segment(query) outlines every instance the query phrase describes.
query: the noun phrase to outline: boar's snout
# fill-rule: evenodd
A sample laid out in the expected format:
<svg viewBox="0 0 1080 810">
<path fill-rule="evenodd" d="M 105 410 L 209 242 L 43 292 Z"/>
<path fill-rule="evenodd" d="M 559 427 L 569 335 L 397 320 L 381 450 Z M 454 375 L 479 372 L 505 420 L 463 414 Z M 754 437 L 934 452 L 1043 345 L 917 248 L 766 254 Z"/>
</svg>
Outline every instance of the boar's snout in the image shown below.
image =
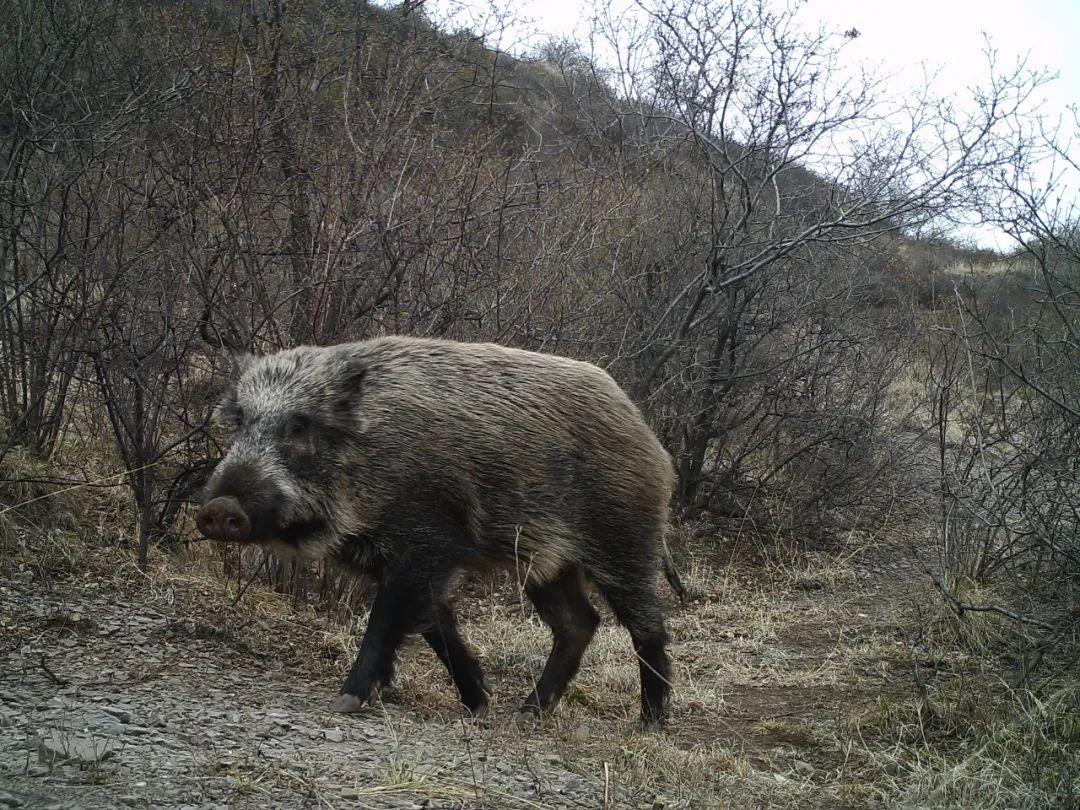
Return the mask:
<svg viewBox="0 0 1080 810">
<path fill-rule="evenodd" d="M 228 496 L 214 498 L 201 507 L 196 516 L 196 526 L 203 535 L 213 540 L 233 542 L 241 542 L 248 539 L 251 529 L 251 521 L 236 498 Z"/>
</svg>

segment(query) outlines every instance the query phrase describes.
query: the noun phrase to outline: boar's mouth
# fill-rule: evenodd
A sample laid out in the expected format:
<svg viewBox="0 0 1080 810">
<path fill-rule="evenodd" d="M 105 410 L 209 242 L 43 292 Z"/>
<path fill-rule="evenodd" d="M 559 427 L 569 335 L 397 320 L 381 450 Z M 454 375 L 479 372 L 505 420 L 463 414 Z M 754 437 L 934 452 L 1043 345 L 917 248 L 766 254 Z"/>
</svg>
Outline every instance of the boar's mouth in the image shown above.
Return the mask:
<svg viewBox="0 0 1080 810">
<path fill-rule="evenodd" d="M 285 523 L 280 520 L 280 508 L 267 509 L 265 505 L 258 509 L 252 509 L 233 496 L 219 496 L 210 500 L 200 509 L 196 519 L 197 526 L 204 536 L 218 541 L 262 544 L 276 541 L 298 546 L 305 540 L 328 529 L 327 520 L 320 518 L 312 518 Z"/>
<path fill-rule="evenodd" d="M 262 515 L 253 518 L 251 531 L 245 542 L 260 544 L 279 542 L 298 547 L 305 541 L 322 532 L 329 526 L 325 519 L 317 518 L 301 520 L 285 523 L 278 520 L 276 516 Z"/>
<path fill-rule="evenodd" d="M 318 518 L 314 518 L 306 520 L 294 522 L 283 527 L 278 530 L 275 538 L 287 544 L 297 546 L 305 540 L 326 530 L 328 525 L 324 519 Z"/>
<path fill-rule="evenodd" d="M 276 541 L 297 546 L 305 540 L 326 530 L 329 522 L 322 517 L 285 520 L 286 497 L 272 483 L 259 476 L 246 465 L 231 465 L 222 470 L 205 493 L 206 498 L 196 517 L 196 523 L 201 533 L 211 539 L 229 542 L 264 544 Z"/>
</svg>

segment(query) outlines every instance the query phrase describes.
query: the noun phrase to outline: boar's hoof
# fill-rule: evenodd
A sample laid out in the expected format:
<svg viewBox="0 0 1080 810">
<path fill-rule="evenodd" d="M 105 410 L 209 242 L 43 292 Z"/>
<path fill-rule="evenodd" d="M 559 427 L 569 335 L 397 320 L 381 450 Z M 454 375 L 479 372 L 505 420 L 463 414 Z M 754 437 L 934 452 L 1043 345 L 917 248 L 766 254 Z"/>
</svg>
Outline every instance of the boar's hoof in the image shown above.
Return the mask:
<svg viewBox="0 0 1080 810">
<path fill-rule="evenodd" d="M 402 694 L 397 688 L 384 684 L 378 684 L 372 687 L 370 699 L 367 701 L 373 706 L 380 704 L 400 704 L 404 702 Z"/>
<path fill-rule="evenodd" d="M 482 702 L 473 707 L 466 707 L 466 719 L 476 722 L 480 722 L 484 720 L 488 713 L 488 702 Z"/>
<path fill-rule="evenodd" d="M 540 712 L 534 707 L 527 706 L 520 709 L 515 716 L 512 721 L 515 728 L 523 732 L 529 732 L 536 728 L 540 720 Z"/>
<path fill-rule="evenodd" d="M 365 701 L 354 695 L 347 693 L 341 693 L 330 706 L 330 711 L 341 713 L 354 713 L 359 711 L 364 705 Z"/>
<path fill-rule="evenodd" d="M 663 720 L 656 718 L 642 718 L 637 721 L 637 729 L 642 733 L 650 734 L 651 733 L 659 733 L 663 731 L 664 727 Z"/>
</svg>

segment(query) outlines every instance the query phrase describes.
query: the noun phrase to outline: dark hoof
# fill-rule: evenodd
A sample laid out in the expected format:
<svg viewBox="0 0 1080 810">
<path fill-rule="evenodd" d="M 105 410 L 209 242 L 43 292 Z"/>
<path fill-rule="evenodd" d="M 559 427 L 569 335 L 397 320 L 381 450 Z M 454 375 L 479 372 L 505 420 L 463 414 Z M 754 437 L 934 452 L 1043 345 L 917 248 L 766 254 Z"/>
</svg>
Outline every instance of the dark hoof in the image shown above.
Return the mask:
<svg viewBox="0 0 1080 810">
<path fill-rule="evenodd" d="M 488 713 L 488 703 L 484 702 L 472 707 L 466 707 L 466 720 L 479 723 L 485 719 Z"/>
<path fill-rule="evenodd" d="M 513 718 L 512 723 L 514 727 L 523 732 L 528 732 L 534 730 L 538 725 L 540 721 L 540 712 L 536 707 L 526 706 L 521 708 Z"/>
<path fill-rule="evenodd" d="M 360 711 L 366 703 L 362 699 L 354 695 L 347 693 L 341 693 L 330 706 L 330 711 L 341 713 L 354 713 Z"/>
<path fill-rule="evenodd" d="M 373 705 L 381 704 L 389 704 L 394 705 L 401 704 L 405 701 L 402 693 L 397 688 L 387 685 L 380 685 L 373 688 L 371 697 L 369 702 Z"/>
<path fill-rule="evenodd" d="M 646 734 L 659 733 L 664 730 L 664 721 L 660 718 L 649 718 L 641 717 L 637 723 L 637 728 L 639 732 Z"/>
</svg>

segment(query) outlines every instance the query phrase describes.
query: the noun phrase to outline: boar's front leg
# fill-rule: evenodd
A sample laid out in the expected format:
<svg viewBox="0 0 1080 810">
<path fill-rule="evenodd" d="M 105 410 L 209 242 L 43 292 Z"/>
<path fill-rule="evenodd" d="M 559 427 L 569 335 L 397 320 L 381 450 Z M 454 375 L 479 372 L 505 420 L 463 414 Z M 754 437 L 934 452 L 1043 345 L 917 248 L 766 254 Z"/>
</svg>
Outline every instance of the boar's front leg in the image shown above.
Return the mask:
<svg viewBox="0 0 1080 810">
<path fill-rule="evenodd" d="M 391 683 L 396 653 L 406 635 L 432 623 L 435 603 L 430 583 L 417 580 L 416 574 L 397 567 L 386 571 L 378 588 L 358 655 L 338 697 L 331 706 L 332 711 L 348 713 L 358 711 L 370 698 L 374 687 Z"/>
<path fill-rule="evenodd" d="M 481 717 L 486 713 L 488 693 L 480 666 L 460 634 L 454 615 L 445 603 L 440 602 L 436 607 L 436 621 L 423 632 L 424 638 L 434 650 L 448 671 L 457 689 L 464 704 L 475 717 Z"/>
<path fill-rule="evenodd" d="M 396 652 L 407 634 L 420 631 L 449 671 L 465 705 L 474 714 L 482 714 L 487 704 L 487 692 L 479 665 L 460 635 L 454 616 L 444 601 L 452 575 L 464 563 L 464 549 L 469 546 L 455 518 L 459 511 L 452 503 L 441 503 L 436 496 L 426 503 L 404 497 L 387 509 L 387 520 L 375 530 L 381 538 L 386 560 L 358 656 L 339 696 L 330 709 L 341 712 L 355 712 L 371 699 L 372 689 L 391 682 Z"/>
<path fill-rule="evenodd" d="M 436 620 L 423 634 L 425 638 L 448 670 L 464 704 L 475 717 L 482 717 L 486 712 L 489 693 L 479 664 L 460 634 L 453 614 L 445 603 L 437 605 Z"/>
<path fill-rule="evenodd" d="M 431 582 L 422 582 L 400 571 L 390 573 L 383 579 L 374 602 L 359 654 L 339 696 L 331 707 L 333 711 L 348 713 L 357 711 L 368 701 L 375 686 L 388 685 L 392 678 L 396 651 L 407 634 L 421 627 L 423 636 L 436 653 L 449 672 L 464 704 L 474 716 L 482 716 L 486 712 L 488 693 L 480 666 L 460 634 L 453 613 L 439 596 L 444 588 L 434 589 Z"/>
</svg>

